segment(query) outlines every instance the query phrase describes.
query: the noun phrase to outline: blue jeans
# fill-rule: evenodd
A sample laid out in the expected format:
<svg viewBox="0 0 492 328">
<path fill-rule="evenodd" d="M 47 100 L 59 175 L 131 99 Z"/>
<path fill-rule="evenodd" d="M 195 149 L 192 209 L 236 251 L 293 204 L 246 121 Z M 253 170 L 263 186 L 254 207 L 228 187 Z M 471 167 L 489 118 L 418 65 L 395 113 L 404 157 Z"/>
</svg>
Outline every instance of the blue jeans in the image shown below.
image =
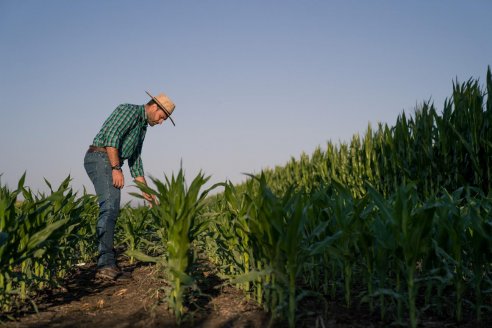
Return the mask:
<svg viewBox="0 0 492 328">
<path fill-rule="evenodd" d="M 98 199 L 99 207 L 99 215 L 96 228 L 99 256 L 97 266 L 99 268 L 116 265 L 116 261 L 113 243 L 115 226 L 120 208 L 120 204 L 121 190 L 113 186 L 112 175 L 112 171 L 109 160 L 108 155 L 102 152 L 87 152 L 84 159 L 84 167 L 95 188 Z"/>
</svg>

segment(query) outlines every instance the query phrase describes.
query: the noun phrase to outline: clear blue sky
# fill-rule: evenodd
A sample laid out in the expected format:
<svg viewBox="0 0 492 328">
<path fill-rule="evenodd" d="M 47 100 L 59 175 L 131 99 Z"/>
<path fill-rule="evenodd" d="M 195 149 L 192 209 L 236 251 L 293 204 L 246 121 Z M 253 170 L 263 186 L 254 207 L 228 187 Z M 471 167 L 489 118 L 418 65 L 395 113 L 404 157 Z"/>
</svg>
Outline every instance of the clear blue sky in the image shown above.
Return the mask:
<svg viewBox="0 0 492 328">
<path fill-rule="evenodd" d="M 329 140 L 336 142 L 350 139 L 355 132 L 363 133 L 369 123 L 385 122 L 392 125 L 401 111 L 412 112 L 416 105 L 431 98 L 440 111 L 444 100 L 451 94 L 453 80 L 465 81 L 472 77 L 484 82 L 487 66 L 492 64 L 491 20 L 492 0 L 446 1 L 431 0 L 409 1 L 293 0 L 223 1 L 200 0 L 190 1 L 0 0 L 0 170 L 2 183 L 14 188 L 23 171 L 27 171 L 27 184 L 35 190 L 45 190 L 43 176 L 56 185 L 70 173 L 76 190 L 85 186 L 92 192 L 93 188 L 83 168 L 84 153 L 107 116 L 120 103 L 144 104 L 148 100 L 145 91 L 167 93 L 177 105 L 174 115 L 176 127 L 168 123 L 148 129 L 143 151 L 143 162 L 147 174 L 159 178 L 178 170 L 181 162 L 189 180 L 201 169 L 216 182 L 229 179 L 236 183 L 245 179 L 241 172 L 255 173 L 265 168 L 283 164 L 304 152 L 310 154 L 318 146 L 324 147 Z M 123 199 L 127 201 L 133 188 L 125 186 Z M 131 185 L 129 171 L 125 165 L 126 186 Z"/>
</svg>

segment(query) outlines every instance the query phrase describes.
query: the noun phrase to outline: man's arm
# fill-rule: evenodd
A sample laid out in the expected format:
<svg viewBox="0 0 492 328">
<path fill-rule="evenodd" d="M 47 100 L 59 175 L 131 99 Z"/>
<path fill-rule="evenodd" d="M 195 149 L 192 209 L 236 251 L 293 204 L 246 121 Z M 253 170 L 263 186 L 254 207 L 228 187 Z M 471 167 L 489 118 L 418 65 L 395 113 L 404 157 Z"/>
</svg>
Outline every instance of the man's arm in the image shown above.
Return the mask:
<svg viewBox="0 0 492 328">
<path fill-rule="evenodd" d="M 117 166 L 121 166 L 118 149 L 113 147 L 106 147 L 106 149 L 110 163 L 111 167 Z M 124 176 L 121 169 L 117 170 L 118 169 L 112 169 L 113 186 L 119 189 L 123 188 L 124 184 Z"/>
</svg>

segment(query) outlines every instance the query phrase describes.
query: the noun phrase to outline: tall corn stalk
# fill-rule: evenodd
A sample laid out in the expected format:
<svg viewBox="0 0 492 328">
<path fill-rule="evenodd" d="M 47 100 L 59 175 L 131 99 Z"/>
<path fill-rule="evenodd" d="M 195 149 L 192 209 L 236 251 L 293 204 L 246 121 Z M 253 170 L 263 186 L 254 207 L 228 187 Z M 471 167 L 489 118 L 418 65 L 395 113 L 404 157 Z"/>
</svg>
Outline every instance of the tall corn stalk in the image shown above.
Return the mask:
<svg viewBox="0 0 492 328">
<path fill-rule="evenodd" d="M 409 311 L 410 323 L 411 327 L 417 327 L 417 319 L 418 315 L 416 306 L 417 288 L 417 262 L 423 258 L 427 257 L 432 245 L 431 238 L 432 228 L 434 220 L 434 215 L 437 205 L 433 203 L 422 205 L 418 198 L 415 184 L 411 183 L 410 184 L 401 186 L 390 202 L 386 201 L 373 189 L 369 191 L 372 198 L 380 210 L 380 214 L 389 225 L 394 235 L 397 242 L 397 251 L 401 256 L 397 273 L 400 273 L 405 277 L 407 289 L 407 299 Z"/>
<path fill-rule="evenodd" d="M 322 222 L 313 217 L 317 212 L 310 209 L 310 203 L 301 193 L 297 193 L 292 190 L 286 192 L 283 197 L 279 197 L 274 194 L 267 184 L 265 176 L 261 174 L 259 178 L 253 177 L 258 183 L 258 189 L 252 191 L 240 202 L 230 200 L 237 198 L 230 196 L 235 193 L 233 185 L 226 186 L 225 196 L 229 205 L 228 209 L 232 214 L 241 212 L 244 228 L 232 230 L 238 234 L 233 239 L 227 235 L 221 236 L 236 248 L 238 241 L 244 240 L 249 242 L 238 248 L 251 247 L 246 253 L 256 260 L 250 264 L 251 269 L 242 270 L 242 274 L 234 276 L 231 281 L 235 283 L 254 282 L 258 291 L 265 291 L 265 296 L 257 294 L 259 299 L 265 301 L 266 308 L 273 313 L 273 318 L 285 313 L 290 327 L 295 327 L 297 306 L 305 295 L 315 295 L 316 293 L 305 290 L 299 291 L 298 282 L 308 265 L 325 252 L 339 238 L 340 234 L 329 235 L 323 234 L 327 226 L 326 222 Z M 244 239 L 243 232 L 249 232 L 248 238 Z M 236 224 L 233 220 L 228 224 Z M 258 286 L 257 282 L 264 284 Z M 234 258 L 233 255 L 226 258 Z"/>
</svg>

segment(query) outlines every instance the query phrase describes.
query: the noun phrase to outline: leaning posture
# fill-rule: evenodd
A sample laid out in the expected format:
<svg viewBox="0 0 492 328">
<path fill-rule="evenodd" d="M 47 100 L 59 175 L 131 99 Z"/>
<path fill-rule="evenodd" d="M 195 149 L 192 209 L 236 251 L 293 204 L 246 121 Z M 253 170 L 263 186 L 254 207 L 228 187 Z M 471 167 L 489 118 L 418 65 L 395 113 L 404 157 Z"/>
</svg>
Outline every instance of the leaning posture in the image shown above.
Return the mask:
<svg viewBox="0 0 492 328">
<path fill-rule="evenodd" d="M 95 188 L 99 205 L 99 214 L 96 231 L 97 235 L 99 256 L 97 266 L 96 279 L 115 280 L 123 273 L 117 265 L 113 244 L 115 224 L 120 210 L 120 200 L 121 190 L 125 183 L 122 167 L 125 160 L 127 160 L 130 172 L 134 180 L 146 184 L 141 156 L 142 148 L 148 126 L 161 125 L 168 117 L 174 126 L 175 124 L 170 114 L 175 110 L 175 105 L 163 92 L 155 97 L 147 92 L 151 99 L 146 105 L 120 104 L 106 120 L 87 151 L 84 160 L 84 167 Z M 155 198 L 143 192 L 143 197 L 152 204 Z"/>
</svg>

